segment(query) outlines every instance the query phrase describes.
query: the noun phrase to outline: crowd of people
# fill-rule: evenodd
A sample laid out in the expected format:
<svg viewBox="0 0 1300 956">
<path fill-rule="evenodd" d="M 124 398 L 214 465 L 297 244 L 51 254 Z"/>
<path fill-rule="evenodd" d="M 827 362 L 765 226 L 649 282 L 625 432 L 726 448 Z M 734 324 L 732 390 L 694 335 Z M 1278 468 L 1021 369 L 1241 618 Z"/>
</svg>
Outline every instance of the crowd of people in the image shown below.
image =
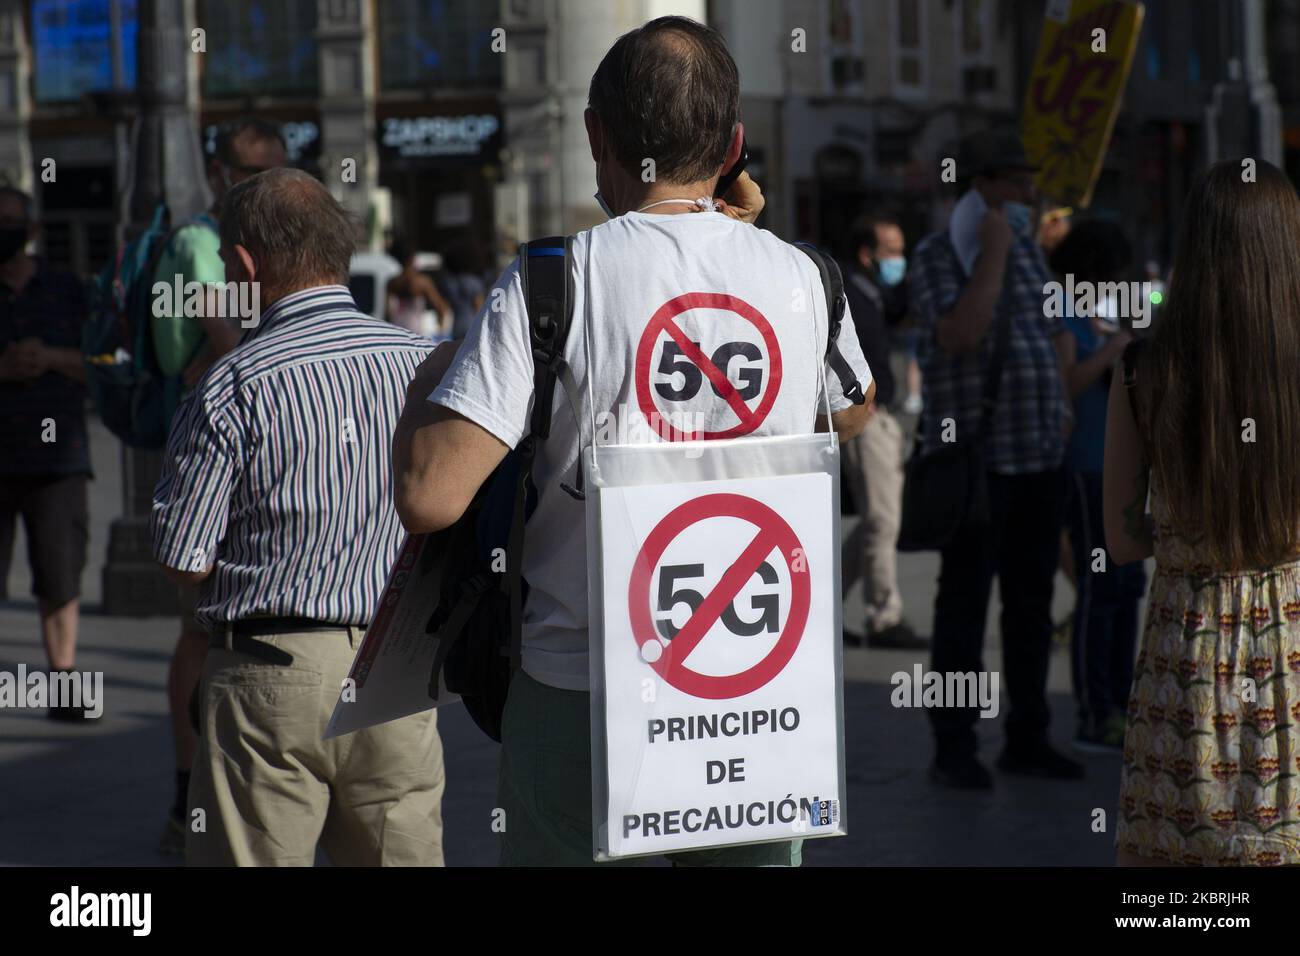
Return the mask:
<svg viewBox="0 0 1300 956">
<path fill-rule="evenodd" d="M 835 430 L 843 447 L 845 483 L 860 520 L 844 548 L 844 587 L 861 578 L 867 614 L 860 629 L 868 648 L 926 649 L 934 672 L 984 672 L 985 621 L 994 578 L 1001 588 L 1001 666 L 1009 699 L 1001 773 L 1077 781 L 1085 767 L 1049 744 L 1048 674 L 1053 644 L 1052 598 L 1059 569 L 1076 591 L 1069 638 L 1078 750 L 1123 753 L 1117 845 L 1124 864 L 1300 864 L 1300 730 L 1300 396 L 1291 380 L 1300 357 L 1300 276 L 1291 261 L 1300 238 L 1300 201 L 1286 176 L 1263 161 L 1248 182 L 1234 163 L 1214 164 L 1195 184 L 1178 238 L 1168 303 L 1152 329 L 1140 330 L 1110 302 L 1054 314 L 1043 301 L 1053 279 L 1100 285 L 1132 278 L 1134 252 L 1117 223 L 1039 208 L 1034 168 L 1016 135 L 985 131 L 965 139 L 957 162 L 961 185 L 949 224 L 909 244 L 894 213 L 867 210 L 843 239 L 847 317 L 834 346 L 867 393 L 856 403 L 815 350 L 785 342 L 783 391 L 755 436 Z M 452 527 L 527 428 L 535 393 L 528 310 L 517 260 L 488 288 L 472 248 L 449 251 L 443 289 L 422 272 L 404 240 L 392 248 L 403 270 L 387 284 L 388 323 L 361 314 L 347 289 L 354 231 L 345 211 L 315 178 L 288 167 L 276 127 L 251 119 L 224 128 L 209 171 L 215 204 L 170 237 L 159 276 L 260 284 L 261 319 L 247 331 L 221 319 L 157 315 L 152 337 L 163 372 L 185 378 L 153 503 L 153 552 L 177 585 L 181 624 L 168 678 L 177 774 L 164 842 L 196 864 L 312 864 L 319 844 L 337 864 L 441 864 L 442 751 L 433 710 L 327 740 L 322 733 L 405 535 Z M 618 39 L 592 77 L 586 124 L 600 197 L 612 219 L 575 237 L 575 316 L 598 317 L 590 337 L 569 336 L 562 355 L 577 388 L 555 390 L 552 436 L 540 453 L 521 571 L 530 588 L 522 623 L 522 660 L 504 708 L 498 802 L 510 821 L 501 838 L 503 863 L 591 864 L 591 778 L 586 533 L 583 503 L 560 480 L 574 473 L 583 443 L 583 416 L 627 403 L 646 309 L 689 288 L 743 290 L 785 335 L 790 288 L 818 282 L 811 260 L 756 224 L 763 195 L 743 172 L 722 198 L 713 189 L 743 153 L 737 67 L 717 34 L 691 20 L 666 16 Z M 88 458 L 78 325 L 87 308 L 78 284 L 26 252 L 37 228 L 29 196 L 0 188 L 0 557 L 7 563 L 17 515 L 23 518 L 50 670 L 74 669 L 80 574 L 85 562 Z M 907 457 L 979 441 L 988 523 L 960 527 L 942 544 L 931 635 L 917 635 L 907 622 L 896 566 Z M 977 750 L 975 707 L 931 708 L 936 786 L 983 791 L 995 785 Z M 679 864 L 799 864 L 800 840 L 677 854 Z M 1138 620 L 1150 557 L 1155 559 L 1145 623 Z M 812 317 L 824 344 L 831 320 L 823 302 Z M 832 415 L 815 417 L 823 380 Z M 640 176 L 642 157 L 656 159 L 656 179 Z M 194 807 L 207 812 L 203 830 L 187 826 Z"/>
</svg>

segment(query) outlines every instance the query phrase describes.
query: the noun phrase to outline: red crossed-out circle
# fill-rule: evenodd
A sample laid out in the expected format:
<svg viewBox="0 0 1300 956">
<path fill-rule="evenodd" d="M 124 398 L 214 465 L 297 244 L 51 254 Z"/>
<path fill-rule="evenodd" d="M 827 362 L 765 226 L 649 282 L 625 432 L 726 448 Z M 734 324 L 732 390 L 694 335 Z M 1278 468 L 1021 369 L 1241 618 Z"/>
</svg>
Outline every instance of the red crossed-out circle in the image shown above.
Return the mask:
<svg viewBox="0 0 1300 956">
<path fill-rule="evenodd" d="M 742 436 L 753 431 L 761 424 L 773 407 L 782 380 L 782 365 L 779 344 L 771 325 L 759 311 L 740 298 L 726 294 L 697 292 L 680 295 L 663 304 L 653 315 L 642 334 L 636 353 L 635 379 L 639 406 L 648 423 L 669 441 L 723 439 Z M 659 410 L 653 398 L 651 382 L 653 353 L 661 333 L 666 333 L 675 341 L 683 354 L 697 366 L 730 407 L 739 420 L 737 425 L 719 432 L 684 433 L 676 429 Z M 733 312 L 754 325 L 762 336 L 769 360 L 766 388 L 757 407 L 750 409 L 724 373 L 694 344 L 676 321 L 676 317 L 686 311 L 706 308 Z"/>
<path fill-rule="evenodd" d="M 629 587 L 629 608 L 633 635 L 639 647 L 660 639 L 651 616 L 651 586 L 655 571 L 668 545 L 684 530 L 698 522 L 718 517 L 735 517 L 757 526 L 758 534 L 733 563 L 651 667 L 672 686 L 695 697 L 719 700 L 742 696 L 763 687 L 783 670 L 795 653 L 803 633 L 810 605 L 810 582 L 806 556 L 791 526 L 766 504 L 738 494 L 720 493 L 689 500 L 666 515 L 646 538 L 634 564 Z M 774 548 L 782 553 L 791 574 L 791 605 L 784 628 L 772 650 L 758 663 L 739 673 L 726 676 L 705 675 L 690 669 L 684 662 Z"/>
</svg>

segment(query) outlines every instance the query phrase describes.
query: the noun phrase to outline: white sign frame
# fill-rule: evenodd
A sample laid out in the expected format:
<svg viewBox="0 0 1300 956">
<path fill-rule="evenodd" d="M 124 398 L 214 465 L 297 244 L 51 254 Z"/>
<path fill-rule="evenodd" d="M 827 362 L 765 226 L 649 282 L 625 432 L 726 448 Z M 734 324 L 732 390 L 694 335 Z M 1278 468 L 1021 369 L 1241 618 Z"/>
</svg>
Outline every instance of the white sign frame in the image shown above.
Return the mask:
<svg viewBox="0 0 1300 956">
<path fill-rule="evenodd" d="M 832 433 L 797 436 L 589 447 L 584 454 L 588 543 L 592 754 L 593 858 L 599 861 L 786 840 L 847 835 L 846 778 L 844 735 L 838 443 Z M 676 494 L 692 498 L 742 487 L 758 487 L 764 480 L 796 477 L 820 478 L 826 512 L 822 518 L 829 535 L 829 572 L 819 573 L 820 621 L 830 620 L 829 634 L 804 633 L 795 660 L 806 642 L 826 641 L 832 673 L 824 676 L 823 689 L 832 703 L 817 725 L 803 725 L 804 734 L 833 733 L 833 746 L 821 750 L 820 778 L 834 780 L 834 793 L 801 793 L 804 782 L 785 771 L 781 792 L 764 792 L 762 802 L 766 814 L 768 800 L 779 805 L 790 793 L 795 803 L 795 817 L 777 829 L 764 825 L 700 829 L 687 837 L 681 833 L 625 838 L 619 802 L 624 786 L 611 786 L 611 745 L 623 756 L 629 746 L 640 746 L 630 740 L 609 741 L 610 725 L 628 727 L 621 711 L 611 721 L 606 683 L 611 671 L 608 647 L 624 647 L 630 639 L 630 626 L 606 621 L 606 603 L 620 619 L 627 616 L 627 601 L 606 600 L 602 538 L 602 500 L 612 500 L 605 491 L 672 485 Z M 733 805 L 746 788 L 755 802 L 753 776 L 744 784 L 725 779 L 712 786 L 705 783 L 705 760 L 694 754 L 679 759 L 699 760 L 698 800 L 689 807 L 700 809 Z M 655 689 L 678 710 L 686 699 L 695 713 L 722 713 L 746 710 L 745 701 L 763 693 L 763 689 L 728 700 L 693 699 L 672 688 L 647 665 Z M 821 799 L 825 806 L 799 807 L 800 797 Z M 612 668 L 624 678 L 619 696 L 626 697 L 626 668 Z M 717 742 L 731 750 L 745 736 Z M 628 581 L 610 581 L 611 588 L 628 588 Z M 825 759 L 833 751 L 834 768 L 827 769 Z M 698 495 L 682 486 L 698 484 Z M 627 769 L 618 755 L 613 763 Z M 815 824 L 808 811 L 819 817 Z"/>
<path fill-rule="evenodd" d="M 445 533 L 411 535 L 406 538 L 394 562 L 374 616 L 358 649 L 322 739 L 328 739 L 460 701 L 460 697 L 446 689 L 445 674 L 439 676 L 439 699 L 429 697 L 429 676 L 441 641 L 426 631 L 427 622 L 439 601 L 440 587 L 438 552 L 445 546 Z"/>
</svg>

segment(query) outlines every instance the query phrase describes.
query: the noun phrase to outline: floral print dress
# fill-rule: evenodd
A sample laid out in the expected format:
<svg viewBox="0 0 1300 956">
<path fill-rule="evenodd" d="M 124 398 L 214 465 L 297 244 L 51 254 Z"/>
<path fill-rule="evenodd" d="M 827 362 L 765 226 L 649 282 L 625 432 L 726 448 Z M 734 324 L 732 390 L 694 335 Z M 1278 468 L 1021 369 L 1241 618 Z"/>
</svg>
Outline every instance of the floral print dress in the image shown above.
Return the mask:
<svg viewBox="0 0 1300 956">
<path fill-rule="evenodd" d="M 1218 574 L 1198 559 L 1196 549 L 1174 533 L 1158 496 L 1153 492 L 1155 568 L 1127 714 L 1117 842 L 1120 849 L 1154 861 L 1192 865 L 1300 865 L 1300 560 L 1258 571 Z"/>
</svg>

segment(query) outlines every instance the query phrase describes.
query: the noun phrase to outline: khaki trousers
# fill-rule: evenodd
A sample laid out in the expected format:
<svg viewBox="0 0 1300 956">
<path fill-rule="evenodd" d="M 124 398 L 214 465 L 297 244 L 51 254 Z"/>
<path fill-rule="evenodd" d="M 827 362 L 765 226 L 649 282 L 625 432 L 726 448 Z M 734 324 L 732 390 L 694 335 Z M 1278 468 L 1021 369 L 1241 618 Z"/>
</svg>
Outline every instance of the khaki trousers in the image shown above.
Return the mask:
<svg viewBox="0 0 1300 956">
<path fill-rule="evenodd" d="M 902 453 L 903 434 L 896 418 L 883 408 L 878 408 L 861 434 L 844 445 L 849 490 L 861 520 L 845 543 L 842 555 L 842 583 L 845 593 L 861 576 L 867 610 L 866 626 L 870 632 L 878 632 L 899 623 L 902 619 L 903 605 L 897 582 L 897 560 L 896 545 L 900 524 L 903 480 Z"/>
<path fill-rule="evenodd" d="M 262 636 L 258 640 L 293 654 L 293 664 L 284 667 L 220 647 L 209 648 L 201 684 L 201 735 L 189 789 L 186 854 L 188 865 L 313 866 L 318 840 L 335 865 L 443 865 L 441 803 L 444 787 L 443 753 L 433 710 L 328 740 L 321 739 L 364 631 L 355 628 Z"/>
</svg>

